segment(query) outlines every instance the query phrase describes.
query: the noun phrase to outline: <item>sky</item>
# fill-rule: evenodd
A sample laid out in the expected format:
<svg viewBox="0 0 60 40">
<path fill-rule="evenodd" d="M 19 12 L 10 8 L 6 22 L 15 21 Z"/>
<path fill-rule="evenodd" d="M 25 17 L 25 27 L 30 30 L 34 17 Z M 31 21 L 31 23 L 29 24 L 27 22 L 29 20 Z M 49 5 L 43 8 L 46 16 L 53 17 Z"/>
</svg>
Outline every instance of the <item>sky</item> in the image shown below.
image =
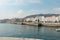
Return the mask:
<svg viewBox="0 0 60 40">
<path fill-rule="evenodd" d="M 55 14 L 59 14 L 60 12 L 60 0 L 0 0 L 0 19 L 14 18 L 21 18 L 25 17 L 29 15 L 40 14 L 53 14 L 51 13 Z"/>
</svg>

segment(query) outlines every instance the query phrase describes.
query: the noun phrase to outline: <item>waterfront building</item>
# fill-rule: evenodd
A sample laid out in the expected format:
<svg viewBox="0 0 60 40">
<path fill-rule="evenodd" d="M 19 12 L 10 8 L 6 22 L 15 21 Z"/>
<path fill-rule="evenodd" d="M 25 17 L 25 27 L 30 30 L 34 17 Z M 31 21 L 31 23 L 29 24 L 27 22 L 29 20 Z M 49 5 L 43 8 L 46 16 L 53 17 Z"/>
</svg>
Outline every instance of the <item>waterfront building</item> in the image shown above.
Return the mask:
<svg viewBox="0 0 60 40">
<path fill-rule="evenodd" d="M 44 16 L 39 16 L 38 18 L 40 23 L 43 23 L 41 22 L 45 23 L 45 19 Z"/>
<path fill-rule="evenodd" d="M 58 21 L 60 22 L 60 14 L 58 17 Z"/>
<path fill-rule="evenodd" d="M 51 15 L 45 16 L 47 15 L 41 15 L 43 16 L 38 16 L 30 17 L 23 19 L 26 21 L 36 22 L 45 23 L 53 23 L 60 22 L 60 15 Z"/>
<path fill-rule="evenodd" d="M 29 21 L 33 22 L 35 18 L 33 17 L 29 17 L 31 18 L 26 18 L 25 21 L 27 22 L 31 22 Z"/>
<path fill-rule="evenodd" d="M 45 22 L 51 22 L 49 23 L 55 22 L 55 16 L 49 16 L 44 18 L 45 20 Z"/>
<path fill-rule="evenodd" d="M 44 17 L 45 24 L 46 23 L 48 23 L 46 22 L 51 23 L 58 22 L 59 21 L 58 16 L 48 16 Z"/>
</svg>

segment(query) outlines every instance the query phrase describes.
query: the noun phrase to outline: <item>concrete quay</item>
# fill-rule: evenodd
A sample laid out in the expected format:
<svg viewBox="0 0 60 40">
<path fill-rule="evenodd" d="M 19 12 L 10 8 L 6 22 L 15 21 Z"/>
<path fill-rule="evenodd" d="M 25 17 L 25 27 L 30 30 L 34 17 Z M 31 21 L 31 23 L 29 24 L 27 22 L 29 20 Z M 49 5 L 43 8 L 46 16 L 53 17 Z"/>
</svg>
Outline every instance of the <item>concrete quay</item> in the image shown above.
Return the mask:
<svg viewBox="0 0 60 40">
<path fill-rule="evenodd" d="M 60 23 L 42 23 L 42 26 L 47 26 L 56 27 L 60 27 Z"/>
<path fill-rule="evenodd" d="M 60 23 L 44 23 L 32 22 L 14 22 L 10 24 L 13 24 L 24 25 L 36 26 L 47 26 L 56 27 L 56 26 L 60 27 Z"/>
<path fill-rule="evenodd" d="M 45 26 L 56 27 L 60 27 L 60 23 L 40 23 L 28 22 L 24 22 L 23 24 L 27 25 L 38 26 Z"/>
<path fill-rule="evenodd" d="M 35 26 L 42 26 L 42 24 L 35 22 L 23 22 L 24 25 L 28 25 Z"/>
</svg>

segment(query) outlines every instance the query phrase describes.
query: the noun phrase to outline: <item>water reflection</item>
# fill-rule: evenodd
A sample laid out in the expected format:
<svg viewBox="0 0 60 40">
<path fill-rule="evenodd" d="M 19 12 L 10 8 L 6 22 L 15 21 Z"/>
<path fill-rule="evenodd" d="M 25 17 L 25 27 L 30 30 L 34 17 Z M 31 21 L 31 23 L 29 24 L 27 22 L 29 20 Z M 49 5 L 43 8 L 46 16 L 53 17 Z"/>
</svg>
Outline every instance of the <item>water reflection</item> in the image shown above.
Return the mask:
<svg viewBox="0 0 60 40">
<path fill-rule="evenodd" d="M 24 25 L 20 25 L 8 24 L 0 24 L 0 37 L 18 37 L 31 38 L 36 38 L 48 40 L 52 40 L 59 39 L 60 40 L 60 32 L 57 32 L 56 29 L 59 28 L 60 28 L 60 27 L 47 27 L 41 26 L 43 27 L 32 26 Z"/>
<path fill-rule="evenodd" d="M 44 39 L 60 39 L 60 32 L 57 32 L 56 29 L 58 27 L 42 27 L 38 28 L 39 30 L 38 31 L 39 37 L 42 37 Z"/>
</svg>

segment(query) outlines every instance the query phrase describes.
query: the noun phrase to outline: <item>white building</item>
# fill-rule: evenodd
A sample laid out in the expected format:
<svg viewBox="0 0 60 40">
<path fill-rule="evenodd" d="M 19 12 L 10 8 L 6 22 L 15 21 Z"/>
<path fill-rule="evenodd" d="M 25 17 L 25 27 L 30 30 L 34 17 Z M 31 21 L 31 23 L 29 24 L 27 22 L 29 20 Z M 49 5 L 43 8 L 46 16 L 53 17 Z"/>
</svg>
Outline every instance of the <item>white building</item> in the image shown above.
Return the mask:
<svg viewBox="0 0 60 40">
<path fill-rule="evenodd" d="M 28 18 L 24 19 L 28 22 L 29 21 L 34 21 L 35 18 L 33 17 Z"/>
<path fill-rule="evenodd" d="M 58 21 L 60 22 L 60 14 L 58 17 Z"/>
<path fill-rule="evenodd" d="M 60 22 L 60 15 L 58 16 L 38 16 L 34 17 L 26 18 L 26 21 L 38 22 L 43 23 L 41 22 L 45 23 L 49 22 L 47 23 L 52 22 L 50 23 L 55 22 Z"/>
<path fill-rule="evenodd" d="M 45 20 L 44 16 L 39 16 L 38 19 L 39 17 L 39 22 L 44 22 Z"/>
</svg>

